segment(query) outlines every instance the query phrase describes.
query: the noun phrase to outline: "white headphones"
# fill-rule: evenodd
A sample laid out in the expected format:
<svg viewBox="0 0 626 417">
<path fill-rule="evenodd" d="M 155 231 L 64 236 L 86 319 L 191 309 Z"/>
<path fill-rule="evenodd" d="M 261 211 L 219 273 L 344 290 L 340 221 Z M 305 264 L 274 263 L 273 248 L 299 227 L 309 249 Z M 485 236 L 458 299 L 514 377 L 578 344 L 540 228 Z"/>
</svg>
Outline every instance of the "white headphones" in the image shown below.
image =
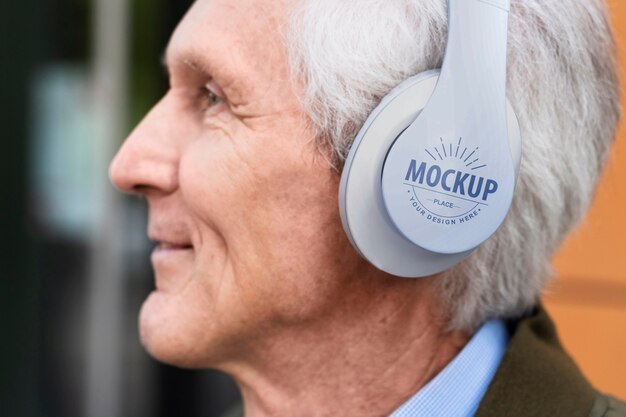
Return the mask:
<svg viewBox="0 0 626 417">
<path fill-rule="evenodd" d="M 521 135 L 516 115 L 506 99 L 506 64 L 509 0 L 448 0 L 449 30 L 445 57 L 441 71 L 426 71 L 405 81 L 387 95 L 370 115 L 354 141 L 343 170 L 339 194 L 340 212 L 344 228 L 353 245 L 361 255 L 378 268 L 396 276 L 417 277 L 432 275 L 455 265 L 491 236 L 503 222 L 511 204 L 521 159 Z"/>
</svg>

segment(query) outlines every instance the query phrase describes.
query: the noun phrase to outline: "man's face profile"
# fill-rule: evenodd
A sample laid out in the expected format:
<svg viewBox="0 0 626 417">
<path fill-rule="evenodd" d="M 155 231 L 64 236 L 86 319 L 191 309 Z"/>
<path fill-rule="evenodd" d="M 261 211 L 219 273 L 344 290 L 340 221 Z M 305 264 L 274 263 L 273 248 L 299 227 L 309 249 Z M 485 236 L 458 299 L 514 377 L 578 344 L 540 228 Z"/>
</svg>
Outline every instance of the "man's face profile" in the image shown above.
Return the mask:
<svg viewBox="0 0 626 417">
<path fill-rule="evenodd" d="M 228 362 L 230 354 L 245 355 L 246 343 L 256 338 L 269 337 L 275 328 L 284 328 L 317 315 L 340 314 L 344 289 L 353 285 L 357 270 L 363 278 L 369 268 L 354 253 L 343 233 L 337 211 L 336 193 L 338 178 L 318 151 L 288 73 L 286 51 L 278 32 L 287 6 L 282 2 L 204 0 L 196 1 L 172 36 L 165 57 L 170 79 L 169 91 L 128 138 L 111 166 L 111 175 L 116 185 L 124 190 L 143 194 L 149 203 L 149 238 L 159 244 L 152 256 L 157 288 L 144 303 L 140 316 L 140 330 L 143 343 L 156 358 L 184 366 L 199 366 Z"/>
</svg>

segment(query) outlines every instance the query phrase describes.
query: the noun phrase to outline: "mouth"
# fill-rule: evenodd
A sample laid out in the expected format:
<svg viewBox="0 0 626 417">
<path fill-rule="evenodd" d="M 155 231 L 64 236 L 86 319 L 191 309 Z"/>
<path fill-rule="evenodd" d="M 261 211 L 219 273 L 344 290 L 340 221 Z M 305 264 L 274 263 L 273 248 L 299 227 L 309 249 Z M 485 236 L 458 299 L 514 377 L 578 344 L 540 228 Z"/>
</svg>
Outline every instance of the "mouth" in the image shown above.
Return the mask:
<svg viewBox="0 0 626 417">
<path fill-rule="evenodd" d="M 188 250 L 193 250 L 193 245 L 190 243 L 181 243 L 161 242 L 157 242 L 157 244 L 155 248 L 155 251 L 167 251 Z"/>
<path fill-rule="evenodd" d="M 155 267 L 160 265 L 161 267 L 171 263 L 178 263 L 194 253 L 194 245 L 189 241 L 184 240 L 162 239 L 153 239 L 156 245 L 152 252 L 151 259 Z"/>
<path fill-rule="evenodd" d="M 187 281 L 183 278 L 188 275 L 189 270 L 193 265 L 195 257 L 194 247 L 191 242 L 186 241 L 159 240 L 155 240 L 155 247 L 151 255 L 151 261 L 155 274 L 156 290 L 167 293 L 176 292 L 178 288 Z"/>
<path fill-rule="evenodd" d="M 155 291 L 162 294 L 169 294 L 176 293 L 186 285 L 188 276 L 193 268 L 195 260 L 195 255 L 194 246 L 189 242 L 182 242 L 162 241 L 156 240 L 154 249 L 150 257 L 154 272 L 155 284 Z"/>
</svg>

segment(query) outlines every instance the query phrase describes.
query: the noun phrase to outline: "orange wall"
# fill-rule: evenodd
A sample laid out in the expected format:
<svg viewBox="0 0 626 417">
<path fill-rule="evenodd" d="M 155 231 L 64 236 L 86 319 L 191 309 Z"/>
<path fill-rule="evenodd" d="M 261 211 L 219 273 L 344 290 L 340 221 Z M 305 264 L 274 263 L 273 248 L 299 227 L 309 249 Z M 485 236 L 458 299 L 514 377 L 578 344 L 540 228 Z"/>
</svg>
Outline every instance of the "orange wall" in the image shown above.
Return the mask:
<svg viewBox="0 0 626 417">
<path fill-rule="evenodd" d="M 579 229 L 572 234 L 553 261 L 558 277 L 545 298 L 546 306 L 556 321 L 563 343 L 587 376 L 598 389 L 626 399 L 626 123 L 622 122 L 615 146 L 592 208 L 588 216 Z M 622 79 L 626 84 L 626 1 L 609 1 L 615 34 L 622 59 Z M 622 93 L 622 103 L 626 109 L 626 94 Z"/>
</svg>

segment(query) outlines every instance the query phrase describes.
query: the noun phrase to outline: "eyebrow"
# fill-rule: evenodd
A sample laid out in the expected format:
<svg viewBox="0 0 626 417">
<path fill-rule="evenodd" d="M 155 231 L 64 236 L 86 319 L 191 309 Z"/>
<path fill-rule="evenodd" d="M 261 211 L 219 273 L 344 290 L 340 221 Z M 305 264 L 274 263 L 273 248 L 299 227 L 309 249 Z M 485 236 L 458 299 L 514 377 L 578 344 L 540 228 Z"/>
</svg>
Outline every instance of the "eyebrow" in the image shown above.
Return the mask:
<svg viewBox="0 0 626 417">
<path fill-rule="evenodd" d="M 248 86 L 241 76 L 224 71 L 225 68 L 233 65 L 223 61 L 219 56 L 214 59 L 209 57 L 209 52 L 200 50 L 192 47 L 186 47 L 179 50 L 165 49 L 161 58 L 161 63 L 169 78 L 172 67 L 183 67 L 194 71 L 208 78 L 217 82 L 224 93 L 229 95 L 231 100 L 235 102 L 248 95 Z"/>
<path fill-rule="evenodd" d="M 170 68 L 178 63 L 181 63 L 194 70 L 200 72 L 211 74 L 210 66 L 200 57 L 201 55 L 193 51 L 187 51 L 175 53 L 170 52 L 166 49 L 162 54 L 160 59 L 162 67 L 163 67 L 168 75 L 170 72 Z"/>
</svg>

